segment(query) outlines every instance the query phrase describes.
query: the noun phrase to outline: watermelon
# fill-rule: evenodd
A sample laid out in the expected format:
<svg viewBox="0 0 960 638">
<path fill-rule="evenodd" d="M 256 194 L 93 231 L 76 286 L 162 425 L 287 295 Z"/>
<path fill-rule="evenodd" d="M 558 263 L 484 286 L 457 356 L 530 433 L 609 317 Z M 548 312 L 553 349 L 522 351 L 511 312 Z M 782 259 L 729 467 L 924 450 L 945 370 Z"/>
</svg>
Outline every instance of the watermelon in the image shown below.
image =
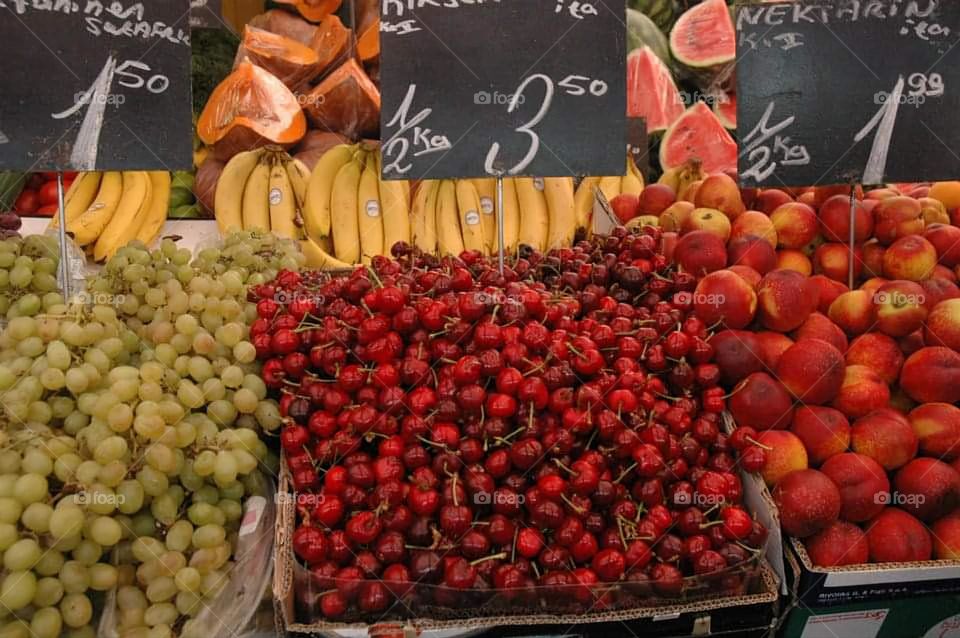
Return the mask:
<svg viewBox="0 0 960 638">
<path fill-rule="evenodd" d="M 683 113 L 668 129 L 662 139 L 660 149 L 660 162 L 663 170 L 679 166 L 691 159 L 700 159 L 705 171 L 711 174 L 737 170 L 738 146 L 712 109 L 703 102 L 698 102 Z"/>
<path fill-rule="evenodd" d="M 628 55 L 627 66 L 627 117 L 643 117 L 646 121 L 648 133 L 652 134 L 664 131 L 684 113 L 684 104 L 678 89 L 668 68 L 649 47 L 644 46 L 633 51 Z"/>
<path fill-rule="evenodd" d="M 667 37 L 653 21 L 643 13 L 627 8 L 627 50 L 629 52 L 647 45 L 667 66 L 671 64 L 670 46 Z"/>
<path fill-rule="evenodd" d="M 670 33 L 669 43 L 672 56 L 688 70 L 701 87 L 716 86 L 718 77 L 728 75 L 736 57 L 736 33 L 730 13 L 725 0 L 706 0 L 689 9 L 679 17 Z"/>
<path fill-rule="evenodd" d="M 736 131 L 737 125 L 737 108 L 736 95 L 731 92 L 726 94 L 720 94 L 715 100 L 713 104 L 713 110 L 723 125 L 728 129 Z"/>
</svg>

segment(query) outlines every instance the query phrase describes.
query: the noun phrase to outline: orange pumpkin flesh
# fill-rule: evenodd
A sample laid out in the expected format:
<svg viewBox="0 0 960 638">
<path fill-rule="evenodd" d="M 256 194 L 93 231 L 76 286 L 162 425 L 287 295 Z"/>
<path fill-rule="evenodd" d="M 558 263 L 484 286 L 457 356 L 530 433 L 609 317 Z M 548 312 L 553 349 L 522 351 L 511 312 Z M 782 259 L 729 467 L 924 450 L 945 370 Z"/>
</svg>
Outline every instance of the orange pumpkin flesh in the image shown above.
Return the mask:
<svg viewBox="0 0 960 638">
<path fill-rule="evenodd" d="M 238 51 L 237 60 L 246 60 L 270 72 L 292 90 L 314 79 L 322 70 L 319 63 L 319 57 L 314 50 L 292 39 L 257 28 L 248 25 L 245 29 L 242 43 Z"/>
<path fill-rule="evenodd" d="M 225 161 L 242 151 L 273 144 L 288 148 L 297 143 L 306 134 L 306 119 L 295 95 L 277 78 L 267 71 L 249 62 L 244 61 L 239 63 L 231 74 L 214 90 L 198 121 L 197 132 L 202 141 L 213 148 L 217 159 Z"/>
<path fill-rule="evenodd" d="M 355 59 L 350 59 L 326 77 L 304 98 L 305 108 L 310 119 L 318 127 L 341 132 L 352 137 L 357 137 L 375 132 L 379 126 L 380 108 L 380 95 L 378 89 L 366 74 Z"/>
<path fill-rule="evenodd" d="M 284 4 L 294 6 L 303 17 L 313 22 L 319 22 L 339 9 L 342 0 L 276 0 L 280 4 Z"/>
</svg>

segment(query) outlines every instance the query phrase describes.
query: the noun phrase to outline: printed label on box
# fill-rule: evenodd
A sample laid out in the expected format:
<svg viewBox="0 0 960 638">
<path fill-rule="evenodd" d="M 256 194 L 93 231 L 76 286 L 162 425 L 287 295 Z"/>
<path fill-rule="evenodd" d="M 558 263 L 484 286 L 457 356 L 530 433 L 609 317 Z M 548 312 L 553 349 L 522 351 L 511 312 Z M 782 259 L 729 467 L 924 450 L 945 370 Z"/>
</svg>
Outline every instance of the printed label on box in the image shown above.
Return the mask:
<svg viewBox="0 0 960 638">
<path fill-rule="evenodd" d="M 945 619 L 936 625 L 932 627 L 924 634 L 923 638 L 960 638 L 960 615 L 955 615 Z"/>
<path fill-rule="evenodd" d="M 859 638 L 876 638 L 890 609 L 868 610 L 827 614 L 809 617 L 800 638 L 836 638 L 840 636 L 855 636 Z"/>
</svg>

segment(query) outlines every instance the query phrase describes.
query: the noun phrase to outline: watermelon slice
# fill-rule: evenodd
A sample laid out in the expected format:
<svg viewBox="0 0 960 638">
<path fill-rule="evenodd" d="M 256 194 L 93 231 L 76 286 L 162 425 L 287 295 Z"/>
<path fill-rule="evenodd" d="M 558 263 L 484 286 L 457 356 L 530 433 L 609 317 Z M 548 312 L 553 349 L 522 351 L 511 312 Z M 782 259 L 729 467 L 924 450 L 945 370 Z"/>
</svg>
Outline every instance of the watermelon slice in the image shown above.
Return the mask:
<svg viewBox="0 0 960 638">
<path fill-rule="evenodd" d="M 713 109 L 720 121 L 727 129 L 736 131 L 737 125 L 737 108 L 736 95 L 732 93 L 727 94 L 721 94 L 714 102 Z"/>
<path fill-rule="evenodd" d="M 648 134 L 663 132 L 684 113 L 684 104 L 678 89 L 668 68 L 649 47 L 643 46 L 630 53 L 627 62 L 627 117 L 645 117 Z"/>
<path fill-rule="evenodd" d="M 669 128 L 664 135 L 660 147 L 660 162 L 663 170 L 678 166 L 691 159 L 700 159 L 705 171 L 710 174 L 737 170 L 738 149 L 737 144 L 710 107 L 702 102 L 698 102 L 683 113 Z"/>
<path fill-rule="evenodd" d="M 682 14 L 671 31 L 669 41 L 672 54 L 676 60 L 689 69 L 702 85 L 712 84 L 725 68 L 733 64 L 736 56 L 736 33 L 730 13 L 725 0 L 706 0 Z"/>
<path fill-rule="evenodd" d="M 628 8 L 626 12 L 627 16 L 627 50 L 630 52 L 645 45 L 651 48 L 656 55 L 667 65 L 671 65 L 671 56 L 668 38 L 652 20 L 643 13 Z"/>
</svg>

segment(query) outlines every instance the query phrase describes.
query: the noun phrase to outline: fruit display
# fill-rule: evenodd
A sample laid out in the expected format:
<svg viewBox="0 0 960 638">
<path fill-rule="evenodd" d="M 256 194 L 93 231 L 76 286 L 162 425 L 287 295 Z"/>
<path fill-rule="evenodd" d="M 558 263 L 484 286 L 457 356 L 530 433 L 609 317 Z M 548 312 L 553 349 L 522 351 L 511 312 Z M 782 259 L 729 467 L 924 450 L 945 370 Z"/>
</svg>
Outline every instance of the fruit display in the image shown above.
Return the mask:
<svg viewBox="0 0 960 638">
<path fill-rule="evenodd" d="M 167 239 L 152 252 L 136 241 L 119 249 L 77 302 L 48 304 L 42 314 L 14 316 L 0 335 L 0 386 L 5 394 L 0 479 L 4 573 L 0 593 L 3 608 L 0 634 L 39 636 L 191 636 L 212 635 L 200 613 L 229 581 L 245 499 L 252 494 L 270 494 L 264 471 L 278 464 L 261 437 L 282 425 L 277 404 L 269 399 L 248 333 L 254 308 L 247 300 L 246 286 L 272 279 L 284 268 L 297 268 L 303 261 L 292 242 L 248 233 L 229 237 L 223 245 L 202 250 L 196 257 Z M 95 614 L 107 591 L 114 591 L 116 627 L 102 627 L 94 634 Z M 24 238 L 24 246 L 44 238 Z"/>
<path fill-rule="evenodd" d="M 641 193 L 636 214 L 660 214 L 660 228 L 676 239 L 672 257 L 682 269 L 699 277 L 691 301 L 699 317 L 719 330 L 711 339 L 723 385 L 730 391 L 729 410 L 739 427 L 732 437 L 743 467 L 758 471 L 773 492 L 785 534 L 803 539 L 813 564 L 823 566 L 955 558 L 950 538 L 934 541 L 930 530 L 960 507 L 960 475 L 956 461 L 960 444 L 957 374 L 960 340 L 954 339 L 959 294 L 955 246 L 960 234 L 951 222 L 960 194 L 960 183 L 894 185 L 855 194 L 852 229 L 857 243 L 853 253 L 845 243 L 851 232 L 849 187 L 742 191 L 728 174 L 705 171 L 697 163 L 688 163 Z M 847 288 L 851 257 L 855 288 Z"/>
<path fill-rule="evenodd" d="M 344 278 L 307 273 L 255 288 L 258 318 L 250 330 L 267 382 L 288 421 L 280 438 L 295 490 L 299 524 L 291 539 L 294 553 L 304 567 L 297 584 L 297 600 L 307 618 L 348 621 L 388 610 L 400 615 L 410 605 L 479 606 L 503 596 L 502 604 L 525 606 L 541 597 L 553 609 L 623 608 L 659 599 L 682 600 L 748 591 L 767 531 L 742 507 L 742 487 L 728 441 L 718 426 L 725 404 L 706 324 L 690 312 L 694 275 L 674 272 L 660 249 L 660 230 L 648 226 L 643 233 L 617 229 L 614 234 L 545 253 L 525 247 L 501 277 L 493 261 L 476 250 L 442 258 L 399 244 L 397 261 L 380 257 Z"/>
</svg>

